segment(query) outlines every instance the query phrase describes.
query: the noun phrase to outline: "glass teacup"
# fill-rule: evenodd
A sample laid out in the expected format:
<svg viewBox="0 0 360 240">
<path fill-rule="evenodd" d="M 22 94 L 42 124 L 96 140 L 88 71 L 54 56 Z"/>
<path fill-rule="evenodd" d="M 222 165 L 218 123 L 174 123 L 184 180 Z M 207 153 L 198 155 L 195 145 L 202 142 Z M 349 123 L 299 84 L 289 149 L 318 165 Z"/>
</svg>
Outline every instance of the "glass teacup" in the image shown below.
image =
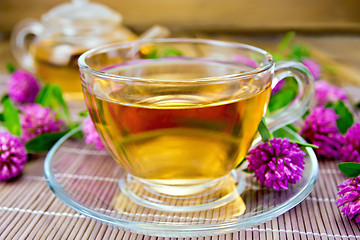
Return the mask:
<svg viewBox="0 0 360 240">
<path fill-rule="evenodd" d="M 207 193 L 217 191 L 221 193 L 205 203 L 200 201 L 191 201 L 190 206 L 198 210 L 202 205 L 210 208 L 223 204 L 226 198 L 239 188 L 225 186 L 231 177 L 231 172 L 245 157 L 255 137 L 259 123 L 265 114 L 271 93 L 271 87 L 285 77 L 294 77 L 298 82 L 299 88 L 298 95 L 292 103 L 268 117 L 270 128 L 275 129 L 294 121 L 306 111 L 313 95 L 313 80 L 309 72 L 302 64 L 293 62 L 282 62 L 276 68 L 272 56 L 263 50 L 245 44 L 199 39 L 156 39 L 158 40 L 136 41 L 109 45 L 87 51 L 79 59 L 82 85 L 87 106 L 95 126 L 107 148 L 117 162 L 121 164 L 128 173 L 127 179 L 123 179 L 120 184 L 122 191 L 139 204 L 161 209 L 162 203 L 152 201 L 145 191 L 169 198 L 194 199 Z"/>
</svg>

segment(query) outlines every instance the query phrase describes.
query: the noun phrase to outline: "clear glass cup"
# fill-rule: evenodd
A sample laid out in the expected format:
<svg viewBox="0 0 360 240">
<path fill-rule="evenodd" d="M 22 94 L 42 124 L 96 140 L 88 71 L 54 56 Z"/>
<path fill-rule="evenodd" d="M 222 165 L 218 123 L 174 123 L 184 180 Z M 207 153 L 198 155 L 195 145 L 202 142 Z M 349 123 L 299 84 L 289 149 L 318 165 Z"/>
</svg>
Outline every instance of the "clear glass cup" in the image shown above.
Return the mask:
<svg viewBox="0 0 360 240">
<path fill-rule="evenodd" d="M 157 39 L 113 44 L 90 50 L 80 56 L 79 61 L 82 85 L 86 103 L 95 126 L 107 148 L 114 158 L 129 174 L 120 181 L 120 188 L 132 201 L 145 206 L 168 211 L 198 210 L 217 207 L 233 200 L 234 192 L 241 191 L 241 183 L 232 170 L 243 160 L 252 144 L 257 132 L 257 127 L 261 119 L 265 115 L 272 89 L 282 78 L 293 77 L 297 80 L 299 88 L 298 94 L 292 103 L 267 116 L 269 127 L 274 130 L 296 120 L 307 110 L 313 95 L 313 79 L 308 71 L 302 64 L 294 62 L 281 62 L 276 66 L 271 55 L 265 51 L 245 44 L 199 39 Z M 183 206 L 171 205 L 172 199 L 181 199 Z M 198 199 L 211 193 L 217 193 L 204 201 Z M 152 194 L 162 195 L 163 199 L 154 201 Z"/>
</svg>

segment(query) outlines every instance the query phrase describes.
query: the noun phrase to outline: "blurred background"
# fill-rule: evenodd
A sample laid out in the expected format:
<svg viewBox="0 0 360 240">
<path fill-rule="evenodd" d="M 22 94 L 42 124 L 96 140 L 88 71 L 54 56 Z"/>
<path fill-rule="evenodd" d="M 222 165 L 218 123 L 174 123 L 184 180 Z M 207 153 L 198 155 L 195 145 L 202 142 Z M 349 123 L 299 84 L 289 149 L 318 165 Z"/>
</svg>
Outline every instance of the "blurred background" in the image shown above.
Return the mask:
<svg viewBox="0 0 360 240">
<path fill-rule="evenodd" d="M 113 0 L 97 0 L 97 2 L 104 4 L 119 12 L 123 15 L 125 25 L 137 31 L 141 31 L 155 24 L 164 24 L 174 31 L 223 31 L 237 33 L 272 33 L 293 30 L 305 33 L 360 33 L 360 0 L 354 0 L 270 0 L 164 0 L 133 0 L 129 1 Z M 63 0 L 0 0 L 0 28 L 3 38 L 8 37 L 11 30 L 18 21 L 25 18 L 38 18 L 57 5 L 67 2 Z"/>
</svg>

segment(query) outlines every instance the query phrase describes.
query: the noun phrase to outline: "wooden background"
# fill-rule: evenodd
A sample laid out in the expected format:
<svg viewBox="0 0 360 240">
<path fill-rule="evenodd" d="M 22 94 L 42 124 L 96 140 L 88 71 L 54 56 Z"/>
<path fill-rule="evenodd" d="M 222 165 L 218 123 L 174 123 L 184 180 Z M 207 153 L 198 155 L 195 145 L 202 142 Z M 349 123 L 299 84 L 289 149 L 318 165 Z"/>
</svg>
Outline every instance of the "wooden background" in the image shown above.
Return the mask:
<svg viewBox="0 0 360 240">
<path fill-rule="evenodd" d="M 355 0 L 95 0 L 108 6 L 123 14 L 125 24 L 136 30 L 143 30 L 154 24 L 163 24 L 174 30 L 179 29 L 192 31 L 196 30 L 213 31 L 250 32 L 275 32 L 291 30 L 306 32 L 355 32 L 360 33 L 360 0 Z M 0 0 L 0 31 L 3 37 L 7 37 L 14 25 L 23 18 L 38 18 L 58 4 L 69 2 L 65 0 Z"/>
</svg>

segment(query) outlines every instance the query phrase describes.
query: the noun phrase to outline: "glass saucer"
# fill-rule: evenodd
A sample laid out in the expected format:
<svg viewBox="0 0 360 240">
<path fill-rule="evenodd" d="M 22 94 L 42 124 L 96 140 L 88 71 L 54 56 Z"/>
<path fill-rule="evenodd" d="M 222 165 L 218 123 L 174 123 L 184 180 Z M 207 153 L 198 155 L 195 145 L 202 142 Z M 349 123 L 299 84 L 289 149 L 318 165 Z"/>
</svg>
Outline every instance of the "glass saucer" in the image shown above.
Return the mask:
<svg viewBox="0 0 360 240">
<path fill-rule="evenodd" d="M 130 199 L 128 194 L 123 192 L 119 186 L 123 180 L 129 178 L 123 168 L 113 160 L 111 156 L 106 151 L 96 150 L 94 146 L 85 143 L 84 139 L 75 138 L 74 134 L 79 130 L 76 129 L 70 132 L 57 142 L 47 155 L 44 166 L 45 176 L 50 188 L 60 200 L 78 212 L 101 222 L 135 233 L 166 237 L 190 237 L 223 234 L 251 227 L 277 217 L 300 203 L 312 190 L 317 180 L 318 174 L 318 162 L 312 149 L 306 148 L 306 163 L 302 179 L 296 184 L 290 185 L 288 190 L 277 191 L 259 185 L 251 174 L 246 174 L 240 169 L 234 170 L 228 180 L 236 190 L 230 201 L 227 201 L 215 208 L 184 211 L 171 211 L 153 208 L 149 206 L 141 205 Z M 292 138 L 303 141 L 301 137 L 287 128 L 282 128 L 275 135 L 290 134 Z M 184 200 L 179 196 L 169 200 L 173 206 L 183 206 Z M 149 197 L 154 202 L 162 200 L 164 196 L 150 192 Z M 208 199 L 215 198 L 216 190 L 204 197 Z"/>
</svg>

